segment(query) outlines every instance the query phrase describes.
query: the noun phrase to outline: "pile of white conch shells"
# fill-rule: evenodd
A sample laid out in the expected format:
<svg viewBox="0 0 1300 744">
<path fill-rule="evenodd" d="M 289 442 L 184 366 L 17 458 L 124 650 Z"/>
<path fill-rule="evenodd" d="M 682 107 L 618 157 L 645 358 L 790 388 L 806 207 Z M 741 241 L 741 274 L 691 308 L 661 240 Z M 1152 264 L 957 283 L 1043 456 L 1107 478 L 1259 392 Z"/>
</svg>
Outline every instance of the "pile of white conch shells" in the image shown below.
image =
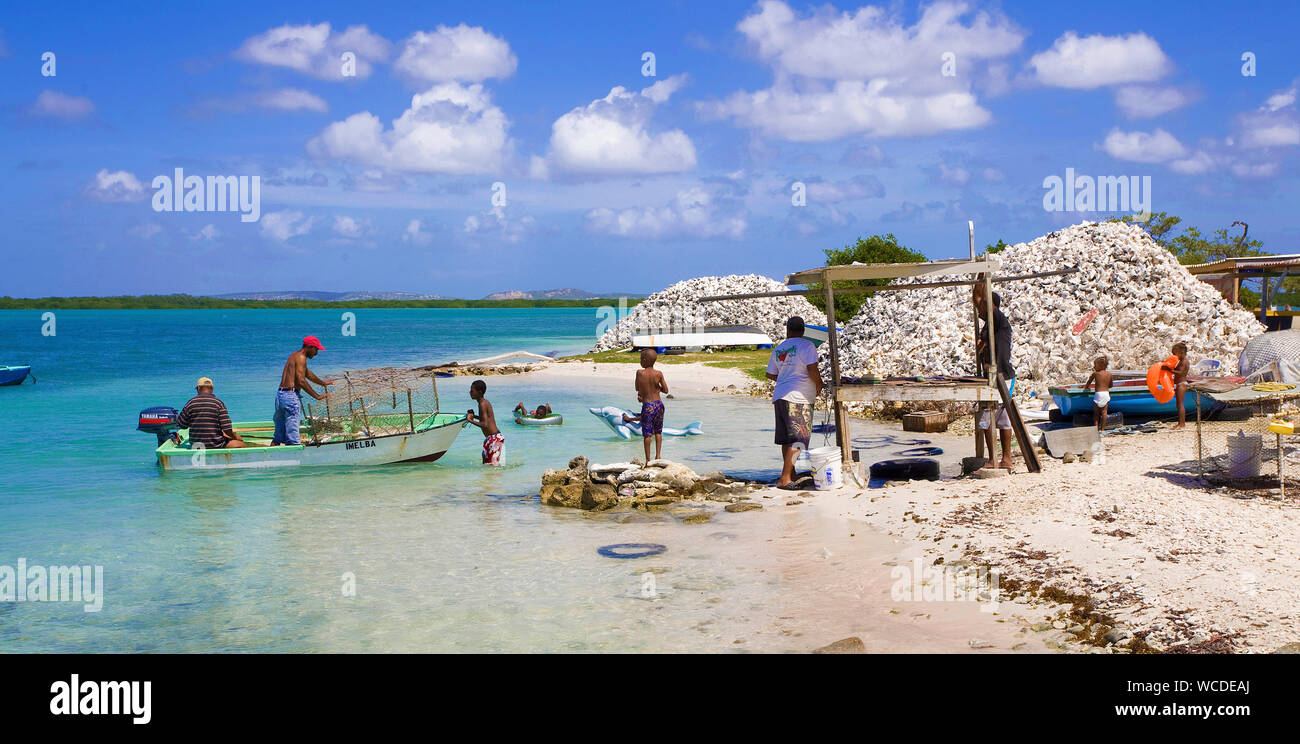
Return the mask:
<svg viewBox="0 0 1300 744">
<path fill-rule="evenodd" d="M 785 323 L 790 316 L 801 316 L 808 324 L 825 325 L 825 316 L 802 296 L 795 296 L 700 303 L 700 297 L 783 291 L 789 290 L 786 285 L 773 279 L 757 275 L 732 275 L 723 277 L 703 277 L 682 281 L 651 295 L 600 337 L 592 351 L 603 351 L 631 346 L 632 331 L 645 329 L 689 331 L 711 326 L 749 325 L 761 329 L 775 342 L 785 338 Z"/>
<path fill-rule="evenodd" d="M 1018 377 L 1018 394 L 1087 379 L 1097 355 L 1109 356 L 1111 369 L 1143 370 L 1170 355 L 1170 347 L 1179 340 L 1188 343 L 1190 363 L 1217 358 L 1226 374 L 1235 374 L 1238 356 L 1246 341 L 1265 330 L 1252 314 L 1224 299 L 1216 289 L 1192 276 L 1169 251 L 1154 242 L 1139 225 L 1107 222 L 1079 224 L 1003 250 L 999 277 L 1076 268 L 1079 273 L 994 285 L 1013 330 L 1012 359 Z M 840 334 L 842 374 L 921 375 L 974 374 L 973 317 L 970 286 L 879 293 L 871 297 Z M 1080 333 L 1071 330 L 1093 308 L 1098 313 Z M 831 376 L 823 354 L 824 377 Z"/>
</svg>

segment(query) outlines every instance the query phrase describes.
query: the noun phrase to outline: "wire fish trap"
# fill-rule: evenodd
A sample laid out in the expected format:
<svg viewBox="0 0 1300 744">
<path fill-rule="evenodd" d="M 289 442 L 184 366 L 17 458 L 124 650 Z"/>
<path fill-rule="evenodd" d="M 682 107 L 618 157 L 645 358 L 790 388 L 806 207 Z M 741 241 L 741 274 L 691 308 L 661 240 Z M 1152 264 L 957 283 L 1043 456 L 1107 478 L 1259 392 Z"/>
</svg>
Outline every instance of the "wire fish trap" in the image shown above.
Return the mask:
<svg viewBox="0 0 1300 744">
<path fill-rule="evenodd" d="M 326 389 L 330 396 L 321 401 L 313 401 L 307 405 L 307 426 L 311 441 L 315 444 L 415 433 L 441 412 L 435 378 L 433 372 L 391 368 L 371 368 L 345 371 L 336 376 L 334 384 Z"/>
</svg>

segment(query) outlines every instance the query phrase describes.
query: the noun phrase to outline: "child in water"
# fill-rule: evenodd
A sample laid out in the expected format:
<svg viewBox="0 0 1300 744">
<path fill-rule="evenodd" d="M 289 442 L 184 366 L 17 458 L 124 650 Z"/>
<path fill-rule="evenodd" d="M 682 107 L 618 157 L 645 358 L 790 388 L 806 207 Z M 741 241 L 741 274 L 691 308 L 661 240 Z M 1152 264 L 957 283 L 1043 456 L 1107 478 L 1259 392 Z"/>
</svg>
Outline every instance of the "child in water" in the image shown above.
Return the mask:
<svg viewBox="0 0 1300 744">
<path fill-rule="evenodd" d="M 1110 390 L 1113 380 L 1113 375 L 1108 370 L 1108 357 L 1099 355 L 1094 361 L 1094 371 L 1083 386 L 1085 390 L 1095 384 L 1095 392 L 1093 397 L 1094 407 L 1094 422 L 1099 431 L 1104 430 L 1108 412 L 1108 406 L 1110 398 Z"/>
<path fill-rule="evenodd" d="M 471 399 L 478 402 L 479 410 L 477 416 L 472 409 L 466 412 L 468 422 L 480 428 L 484 435 L 482 458 L 483 464 L 493 466 L 501 466 L 504 455 L 504 437 L 497 426 L 492 405 L 485 397 L 486 383 L 480 379 L 471 383 L 470 394 Z"/>
<path fill-rule="evenodd" d="M 650 443 L 653 436 L 655 443 L 655 459 L 660 459 L 662 455 L 662 433 L 665 408 L 660 396 L 669 392 L 663 374 L 653 367 L 658 356 L 654 349 L 642 349 L 641 354 L 641 369 L 636 372 L 634 383 L 642 407 L 639 415 L 635 417 L 623 416 L 625 422 L 638 421 L 641 425 L 646 462 L 650 461 Z"/>
</svg>

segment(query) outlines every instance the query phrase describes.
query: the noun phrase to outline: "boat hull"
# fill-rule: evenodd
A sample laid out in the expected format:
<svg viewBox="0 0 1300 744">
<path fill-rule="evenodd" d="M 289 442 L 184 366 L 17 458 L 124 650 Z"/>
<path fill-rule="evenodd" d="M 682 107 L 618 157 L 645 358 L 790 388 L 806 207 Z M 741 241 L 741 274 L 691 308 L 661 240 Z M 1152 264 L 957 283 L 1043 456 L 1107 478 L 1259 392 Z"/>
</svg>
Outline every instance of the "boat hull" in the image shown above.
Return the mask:
<svg viewBox="0 0 1300 744">
<path fill-rule="evenodd" d="M 765 334 L 754 327 L 729 327 L 705 328 L 694 331 L 671 331 L 658 332 L 651 330 L 637 331 L 633 333 L 631 341 L 633 348 L 693 348 L 762 345 L 770 345 L 774 342 Z"/>
<path fill-rule="evenodd" d="M 312 444 L 271 446 L 258 445 L 233 449 L 191 449 L 185 437 L 179 446 L 168 441 L 156 449 L 158 463 L 164 470 L 254 469 L 311 466 L 362 466 L 436 461 L 448 451 L 459 433 L 467 424 L 466 417 L 440 414 L 446 418 L 412 434 L 400 434 L 363 439 Z M 269 422 L 235 424 L 236 431 L 261 431 L 274 426 Z M 266 441 L 261 438 L 245 436 L 247 441 Z"/>
<path fill-rule="evenodd" d="M 1165 403 L 1158 402 L 1146 387 L 1145 380 L 1126 380 L 1116 382 L 1111 389 L 1111 396 L 1108 406 L 1108 413 L 1120 412 L 1131 415 L 1153 415 L 1175 414 L 1177 410 L 1177 399 L 1172 399 Z M 1073 385 L 1066 388 L 1050 388 L 1050 394 L 1063 415 L 1070 416 L 1083 413 L 1093 414 L 1093 390 L 1083 390 L 1082 385 Z M 1189 390 L 1184 396 L 1185 410 L 1195 410 L 1196 394 Z"/>
<path fill-rule="evenodd" d="M 20 385 L 26 378 L 30 372 L 30 366 L 19 366 L 15 367 L 0 367 L 0 386 Z"/>
</svg>

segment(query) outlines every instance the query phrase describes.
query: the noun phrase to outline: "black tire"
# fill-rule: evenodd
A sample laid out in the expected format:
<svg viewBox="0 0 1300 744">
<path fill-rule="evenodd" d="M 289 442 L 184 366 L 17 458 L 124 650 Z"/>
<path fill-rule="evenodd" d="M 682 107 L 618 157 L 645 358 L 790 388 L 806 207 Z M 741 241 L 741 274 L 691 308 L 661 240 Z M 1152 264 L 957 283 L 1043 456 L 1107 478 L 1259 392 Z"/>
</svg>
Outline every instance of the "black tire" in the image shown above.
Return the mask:
<svg viewBox="0 0 1300 744">
<path fill-rule="evenodd" d="M 902 458 L 877 462 L 870 466 L 870 477 L 887 480 L 938 480 L 940 472 L 939 463 L 935 460 L 927 458 Z"/>
<path fill-rule="evenodd" d="M 1253 412 L 1249 406 L 1230 406 L 1224 408 L 1213 417 L 1220 421 L 1244 421 L 1250 419 Z"/>
</svg>

